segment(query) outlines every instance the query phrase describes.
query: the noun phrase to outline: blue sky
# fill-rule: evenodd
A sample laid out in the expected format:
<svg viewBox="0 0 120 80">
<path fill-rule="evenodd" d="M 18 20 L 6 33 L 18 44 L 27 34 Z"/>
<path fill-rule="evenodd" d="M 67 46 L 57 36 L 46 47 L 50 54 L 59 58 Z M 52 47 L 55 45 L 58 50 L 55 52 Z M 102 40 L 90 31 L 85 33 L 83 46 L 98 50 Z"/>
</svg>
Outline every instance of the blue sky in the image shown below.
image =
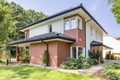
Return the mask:
<svg viewBox="0 0 120 80">
<path fill-rule="evenodd" d="M 34 9 L 36 11 L 40 12 L 40 11 L 47 15 L 52 15 L 56 13 L 64 10 L 73 7 L 80 5 L 82 2 L 83 4 L 83 5 L 88 11 L 101 25 L 109 34 L 110 36 L 115 37 L 120 37 L 120 24 L 117 24 L 115 20 L 114 16 L 111 11 L 111 9 L 110 11 L 111 7 L 112 6 L 108 5 L 107 0 L 6 0 L 10 2 L 12 1 L 20 5 L 25 9 Z"/>
</svg>

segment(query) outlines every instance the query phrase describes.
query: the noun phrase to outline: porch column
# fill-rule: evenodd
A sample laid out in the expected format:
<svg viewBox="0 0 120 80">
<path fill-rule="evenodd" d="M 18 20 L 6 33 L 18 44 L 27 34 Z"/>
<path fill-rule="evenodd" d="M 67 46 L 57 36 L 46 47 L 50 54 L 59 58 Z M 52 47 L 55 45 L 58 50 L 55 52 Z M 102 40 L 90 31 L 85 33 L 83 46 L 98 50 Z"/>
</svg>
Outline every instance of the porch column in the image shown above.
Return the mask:
<svg viewBox="0 0 120 80">
<path fill-rule="evenodd" d="M 16 46 L 16 61 L 19 61 L 19 48 L 20 47 Z"/>
</svg>

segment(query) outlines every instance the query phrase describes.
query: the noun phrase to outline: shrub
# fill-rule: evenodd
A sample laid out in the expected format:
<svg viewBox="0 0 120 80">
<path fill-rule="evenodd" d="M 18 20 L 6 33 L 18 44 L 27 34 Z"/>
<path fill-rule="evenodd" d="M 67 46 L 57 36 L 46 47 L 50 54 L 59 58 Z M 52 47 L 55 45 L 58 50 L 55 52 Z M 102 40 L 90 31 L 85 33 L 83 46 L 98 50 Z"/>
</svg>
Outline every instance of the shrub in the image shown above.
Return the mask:
<svg viewBox="0 0 120 80">
<path fill-rule="evenodd" d="M 110 80 L 120 80 L 120 64 L 116 63 L 112 64 L 106 64 L 105 67 L 104 74 L 110 78 Z"/>
<path fill-rule="evenodd" d="M 109 59 L 109 53 L 106 53 L 105 58 L 105 59 Z"/>
<path fill-rule="evenodd" d="M 29 50 L 22 48 L 21 49 L 21 50 L 19 54 L 19 61 L 25 62 L 29 62 L 30 58 L 29 54 Z"/>
<path fill-rule="evenodd" d="M 114 54 L 112 52 L 111 59 L 112 60 L 116 59 L 114 58 Z"/>
<path fill-rule="evenodd" d="M 93 51 L 89 51 L 89 55 L 90 59 L 98 59 L 100 57 L 101 53 L 100 51 L 95 52 Z"/>
<path fill-rule="evenodd" d="M 48 58 L 48 52 L 49 51 L 45 50 L 43 56 L 43 63 L 46 64 L 47 64 L 49 59 Z"/>
<path fill-rule="evenodd" d="M 86 58 L 82 56 L 84 55 L 79 55 L 79 58 L 78 59 L 72 58 L 69 59 L 61 64 L 60 67 L 66 69 L 75 69 L 88 68 L 90 67 L 90 65 L 86 59 L 84 59 Z"/>
</svg>

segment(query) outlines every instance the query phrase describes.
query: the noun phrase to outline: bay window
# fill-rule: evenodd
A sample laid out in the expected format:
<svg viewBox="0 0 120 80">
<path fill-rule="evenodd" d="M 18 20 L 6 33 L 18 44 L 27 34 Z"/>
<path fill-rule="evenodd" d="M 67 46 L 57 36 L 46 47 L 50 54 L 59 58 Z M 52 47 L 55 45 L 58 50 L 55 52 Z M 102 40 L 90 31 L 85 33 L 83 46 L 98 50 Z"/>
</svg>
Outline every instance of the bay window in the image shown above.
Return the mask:
<svg viewBox="0 0 120 80">
<path fill-rule="evenodd" d="M 73 18 L 75 19 L 71 19 L 71 29 L 73 29 L 77 28 L 77 19 Z"/>
<path fill-rule="evenodd" d="M 77 20 L 78 19 L 75 18 L 65 21 L 65 30 L 68 30 L 77 28 L 78 25 Z"/>
<path fill-rule="evenodd" d="M 65 23 L 65 30 L 75 29 L 76 28 L 82 29 L 82 19 L 76 18 L 71 18 L 73 19 L 66 20 Z"/>
</svg>

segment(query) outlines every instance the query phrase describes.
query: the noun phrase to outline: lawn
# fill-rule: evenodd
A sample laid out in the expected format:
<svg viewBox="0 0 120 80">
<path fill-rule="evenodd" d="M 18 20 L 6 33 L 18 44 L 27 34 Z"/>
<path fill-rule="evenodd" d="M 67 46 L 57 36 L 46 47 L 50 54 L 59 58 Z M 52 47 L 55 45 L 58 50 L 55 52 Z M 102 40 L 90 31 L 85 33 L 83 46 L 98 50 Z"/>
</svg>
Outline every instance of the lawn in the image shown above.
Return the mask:
<svg viewBox="0 0 120 80">
<path fill-rule="evenodd" d="M 91 77 L 79 75 L 68 73 L 61 72 L 54 70 L 47 69 L 43 68 L 33 67 L 34 66 L 29 66 L 23 65 L 25 66 L 10 66 L 0 67 L 0 80 L 100 80 L 102 79 Z"/>
</svg>

